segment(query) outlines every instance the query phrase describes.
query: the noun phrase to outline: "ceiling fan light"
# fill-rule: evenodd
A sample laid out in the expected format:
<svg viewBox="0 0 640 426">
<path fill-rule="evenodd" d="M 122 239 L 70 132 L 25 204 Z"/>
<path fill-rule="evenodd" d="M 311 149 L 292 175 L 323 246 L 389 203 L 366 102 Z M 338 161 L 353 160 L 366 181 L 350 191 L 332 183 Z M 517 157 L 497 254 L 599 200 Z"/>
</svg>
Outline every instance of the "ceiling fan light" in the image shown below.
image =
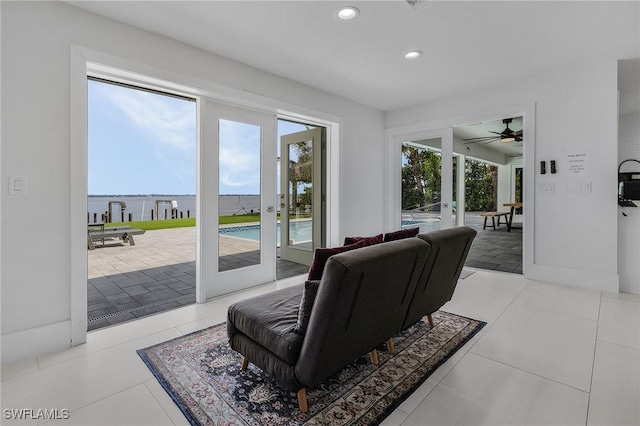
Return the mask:
<svg viewBox="0 0 640 426">
<path fill-rule="evenodd" d="M 503 137 L 502 139 L 501 137 L 501 142 L 506 143 L 514 142 L 515 140 L 515 138 L 513 137 Z"/>
</svg>

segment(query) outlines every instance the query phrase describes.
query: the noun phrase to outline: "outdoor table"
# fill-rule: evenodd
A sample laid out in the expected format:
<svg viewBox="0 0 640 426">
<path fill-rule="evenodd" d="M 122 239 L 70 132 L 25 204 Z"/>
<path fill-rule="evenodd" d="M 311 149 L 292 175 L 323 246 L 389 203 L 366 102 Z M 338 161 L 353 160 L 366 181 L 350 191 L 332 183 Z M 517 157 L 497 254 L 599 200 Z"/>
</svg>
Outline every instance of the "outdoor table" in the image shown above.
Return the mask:
<svg viewBox="0 0 640 426">
<path fill-rule="evenodd" d="M 504 203 L 503 206 L 508 207 L 510 207 L 510 213 L 508 230 L 510 231 L 512 228 L 512 222 L 516 207 L 517 208 L 522 208 L 524 203 L 520 202 L 515 202 L 513 203 Z"/>
</svg>

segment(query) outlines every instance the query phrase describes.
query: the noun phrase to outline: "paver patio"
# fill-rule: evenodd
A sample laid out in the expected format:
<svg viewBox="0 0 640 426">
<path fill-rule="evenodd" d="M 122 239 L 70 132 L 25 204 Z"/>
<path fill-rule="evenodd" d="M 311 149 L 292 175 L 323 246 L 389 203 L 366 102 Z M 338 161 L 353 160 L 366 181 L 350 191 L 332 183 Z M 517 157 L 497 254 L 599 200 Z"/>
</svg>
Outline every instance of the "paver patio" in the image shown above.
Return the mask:
<svg viewBox="0 0 640 426">
<path fill-rule="evenodd" d="M 135 238 L 136 245 L 123 244 L 119 240 L 107 241 L 104 246 L 97 244 L 96 249 L 88 251 L 88 329 L 92 330 L 195 303 L 195 228 L 176 228 L 164 230 L 150 231 Z M 256 263 L 259 258 L 259 243 L 221 235 L 219 264 L 221 271 Z M 276 266 L 279 279 L 306 273 L 309 267 L 285 261 L 278 258 Z"/>
</svg>

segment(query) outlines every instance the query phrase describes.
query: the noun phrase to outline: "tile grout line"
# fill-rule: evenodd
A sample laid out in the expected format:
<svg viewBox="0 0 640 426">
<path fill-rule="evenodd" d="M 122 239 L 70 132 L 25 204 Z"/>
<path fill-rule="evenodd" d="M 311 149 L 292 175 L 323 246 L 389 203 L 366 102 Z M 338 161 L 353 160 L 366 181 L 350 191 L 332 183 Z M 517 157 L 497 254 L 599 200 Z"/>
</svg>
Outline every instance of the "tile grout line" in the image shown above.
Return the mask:
<svg viewBox="0 0 640 426">
<path fill-rule="evenodd" d="M 153 379 L 143 382 L 143 384 L 147 390 L 151 395 L 161 409 L 174 426 L 176 424 L 163 405 L 158 399 L 155 394 L 149 387 L 147 383 L 150 381 L 155 381 L 157 384 L 157 379 L 154 377 Z M 172 398 L 171 403 L 175 403 Z"/>
<path fill-rule="evenodd" d="M 500 361 L 495 360 L 484 355 L 473 353 L 473 355 L 477 356 L 482 358 L 514 369 L 527 374 L 538 377 L 545 380 L 570 388 L 585 394 L 590 395 L 590 392 L 583 390 L 571 385 L 561 382 L 560 381 L 543 376 L 540 374 L 528 371 L 516 366 Z"/>
<path fill-rule="evenodd" d="M 598 337 L 600 316 L 602 307 L 602 301 L 603 297 L 602 295 L 602 291 L 600 291 L 600 300 L 598 306 L 598 318 L 596 328 L 596 334 L 594 344 L 592 365 L 591 368 L 591 375 L 589 385 L 589 390 L 587 402 L 587 410 L 585 418 L 585 425 L 588 424 L 589 412 L 590 405 L 591 401 L 591 394 L 593 382 L 593 377 L 595 369 L 596 354 L 597 348 Z"/>
<path fill-rule="evenodd" d="M 163 333 L 176 328 L 175 326 L 171 326 L 164 329 L 151 333 L 129 339 L 116 344 L 111 345 L 98 349 L 94 351 L 81 354 L 77 356 L 73 356 L 67 359 L 62 360 L 57 362 L 52 362 L 51 364 L 37 370 L 39 371 L 69 362 L 86 356 L 90 356 L 104 351 L 119 347 L 137 340 L 153 336 L 158 334 Z"/>
<path fill-rule="evenodd" d="M 117 391 L 111 394 L 105 396 L 94 401 L 79 407 L 73 410 L 70 410 L 70 414 L 78 411 L 81 409 L 85 408 L 102 401 L 112 397 L 116 395 L 134 388 L 140 385 L 144 385 L 144 381 L 139 383 L 138 383 Z"/>
</svg>

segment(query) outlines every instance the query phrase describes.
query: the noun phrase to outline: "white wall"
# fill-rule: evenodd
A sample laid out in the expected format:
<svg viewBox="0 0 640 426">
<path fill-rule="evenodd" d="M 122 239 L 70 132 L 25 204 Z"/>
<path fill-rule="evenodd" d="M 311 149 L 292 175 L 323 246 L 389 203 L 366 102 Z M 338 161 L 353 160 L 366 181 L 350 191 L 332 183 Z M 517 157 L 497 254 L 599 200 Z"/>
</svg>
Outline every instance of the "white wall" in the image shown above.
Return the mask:
<svg viewBox="0 0 640 426">
<path fill-rule="evenodd" d="M 621 210 L 628 216 L 624 217 L 622 213 L 618 214 L 618 267 L 620 278 L 620 291 L 639 294 L 640 290 L 640 238 L 640 208 L 626 208 Z M 640 160 L 640 113 L 619 116 L 619 162 L 629 159 Z M 640 163 L 630 162 L 622 166 L 622 171 L 640 171 Z"/>
<path fill-rule="evenodd" d="M 557 160 L 558 174 L 535 175 L 535 183 L 555 183 L 555 193 L 525 194 L 525 203 L 534 203 L 534 243 L 533 264 L 526 273 L 527 277 L 578 286 L 618 291 L 617 260 L 617 203 L 616 199 L 617 175 L 617 58 L 599 58 L 590 62 L 534 76 L 524 81 L 505 83 L 497 87 L 453 97 L 424 105 L 386 113 L 385 127 L 389 128 L 419 123 L 437 122 L 439 126 L 463 124 L 454 122 L 456 118 L 535 102 L 535 165 L 541 160 Z M 567 193 L 563 192 L 564 184 L 576 181 L 568 173 L 562 158 L 569 152 L 587 152 L 590 160 L 589 174 L 581 177 L 578 181 L 592 182 L 591 192 Z M 630 56 L 637 56 L 638 43 L 632 39 L 626 46 Z"/>
<path fill-rule="evenodd" d="M 58 2 L 1 2 L 2 101 L 1 218 L 1 253 L 3 361 L 69 346 L 68 325 L 70 317 L 70 102 L 70 45 L 76 45 L 191 77 L 337 116 L 342 118 L 341 140 L 340 191 L 341 235 L 379 232 L 383 223 L 382 198 L 362 188 L 382 188 L 383 140 L 383 116 L 381 112 L 211 54 L 166 38 L 113 21 Z M 25 175 L 28 183 L 28 195 L 20 197 L 6 195 L 9 174 Z M 22 335 L 37 343 L 39 333 L 57 337 L 44 340 L 42 345 L 23 350 L 19 347 Z"/>
</svg>

